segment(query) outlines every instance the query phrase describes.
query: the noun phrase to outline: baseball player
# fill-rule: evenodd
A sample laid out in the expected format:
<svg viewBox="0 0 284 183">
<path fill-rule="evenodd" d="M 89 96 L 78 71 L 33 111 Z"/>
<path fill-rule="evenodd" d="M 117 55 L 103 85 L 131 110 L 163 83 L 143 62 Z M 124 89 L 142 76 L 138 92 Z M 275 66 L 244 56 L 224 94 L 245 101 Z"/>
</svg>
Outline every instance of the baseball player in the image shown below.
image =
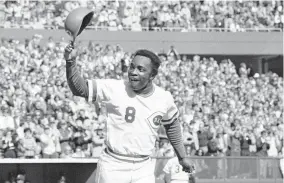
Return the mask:
<svg viewBox="0 0 284 183">
<path fill-rule="evenodd" d="M 182 138 L 182 134 L 180 124 L 178 120 L 179 112 L 170 93 L 154 84 L 153 81 L 158 72 L 160 64 L 160 60 L 158 56 L 149 50 L 139 50 L 135 53 L 128 70 L 128 79 L 117 80 L 115 79 L 100 79 L 96 78 L 89 80 L 82 78 L 76 65 L 76 53 L 74 50 L 74 42 L 72 42 L 66 47 L 64 56 L 66 61 L 66 72 L 68 84 L 73 94 L 77 96 L 83 97 L 91 103 L 97 102 L 105 106 L 107 113 L 105 150 L 102 153 L 98 162 L 96 178 L 96 183 L 155 183 L 154 170 L 154 164 L 151 160 L 150 156 L 154 148 L 157 137 L 157 131 L 160 125 L 164 125 L 168 137 L 175 151 L 180 165 L 185 172 L 192 172 L 193 168 L 191 161 L 187 158 Z"/>
</svg>

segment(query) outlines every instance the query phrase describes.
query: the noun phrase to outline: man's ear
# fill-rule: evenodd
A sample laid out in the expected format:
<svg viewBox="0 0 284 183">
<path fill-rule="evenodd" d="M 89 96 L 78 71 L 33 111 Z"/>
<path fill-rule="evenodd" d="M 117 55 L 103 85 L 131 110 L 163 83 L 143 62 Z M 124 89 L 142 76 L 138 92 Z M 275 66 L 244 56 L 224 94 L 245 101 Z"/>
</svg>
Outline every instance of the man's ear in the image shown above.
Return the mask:
<svg viewBox="0 0 284 183">
<path fill-rule="evenodd" d="M 158 73 L 159 72 L 155 69 L 152 70 L 154 71 L 152 71 L 150 79 L 153 80 L 156 76 Z"/>
</svg>

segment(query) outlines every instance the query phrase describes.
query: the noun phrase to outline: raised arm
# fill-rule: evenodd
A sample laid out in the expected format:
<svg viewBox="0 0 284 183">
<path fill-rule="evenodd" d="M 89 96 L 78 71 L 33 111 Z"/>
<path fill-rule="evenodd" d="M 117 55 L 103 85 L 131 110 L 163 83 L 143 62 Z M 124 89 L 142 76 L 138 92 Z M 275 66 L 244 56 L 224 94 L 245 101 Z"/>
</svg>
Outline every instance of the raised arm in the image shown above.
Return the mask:
<svg viewBox="0 0 284 183">
<path fill-rule="evenodd" d="M 76 52 L 74 49 L 74 44 L 72 41 L 66 48 L 65 50 L 64 57 L 66 61 L 66 75 L 68 84 L 70 89 L 75 96 L 78 96 L 83 97 L 87 99 L 89 98 L 89 93 L 92 93 L 92 96 L 96 96 L 96 83 L 92 81 L 89 82 L 86 80 L 81 76 L 76 63 Z"/>
</svg>

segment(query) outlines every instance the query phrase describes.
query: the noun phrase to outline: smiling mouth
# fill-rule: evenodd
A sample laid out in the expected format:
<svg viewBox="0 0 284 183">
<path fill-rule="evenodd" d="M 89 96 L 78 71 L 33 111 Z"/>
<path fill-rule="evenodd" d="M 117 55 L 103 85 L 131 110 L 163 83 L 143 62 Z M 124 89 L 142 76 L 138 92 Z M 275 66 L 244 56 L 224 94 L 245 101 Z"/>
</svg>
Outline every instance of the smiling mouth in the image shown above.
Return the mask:
<svg viewBox="0 0 284 183">
<path fill-rule="evenodd" d="M 128 79 L 132 82 L 138 82 L 140 80 L 135 78 L 134 78 L 130 78 Z"/>
</svg>

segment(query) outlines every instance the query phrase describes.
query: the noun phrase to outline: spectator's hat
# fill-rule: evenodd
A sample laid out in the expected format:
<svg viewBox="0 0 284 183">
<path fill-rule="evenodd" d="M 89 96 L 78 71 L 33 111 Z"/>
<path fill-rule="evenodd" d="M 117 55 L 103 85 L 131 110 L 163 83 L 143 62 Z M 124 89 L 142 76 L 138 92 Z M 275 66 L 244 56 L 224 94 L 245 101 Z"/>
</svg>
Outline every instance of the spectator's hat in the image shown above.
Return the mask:
<svg viewBox="0 0 284 183">
<path fill-rule="evenodd" d="M 19 174 L 18 176 L 17 174 L 16 180 L 23 180 L 24 182 L 25 178 L 23 175 Z"/>
<path fill-rule="evenodd" d="M 257 73 L 255 73 L 254 76 L 254 78 L 259 78 L 261 76 Z"/>
</svg>

